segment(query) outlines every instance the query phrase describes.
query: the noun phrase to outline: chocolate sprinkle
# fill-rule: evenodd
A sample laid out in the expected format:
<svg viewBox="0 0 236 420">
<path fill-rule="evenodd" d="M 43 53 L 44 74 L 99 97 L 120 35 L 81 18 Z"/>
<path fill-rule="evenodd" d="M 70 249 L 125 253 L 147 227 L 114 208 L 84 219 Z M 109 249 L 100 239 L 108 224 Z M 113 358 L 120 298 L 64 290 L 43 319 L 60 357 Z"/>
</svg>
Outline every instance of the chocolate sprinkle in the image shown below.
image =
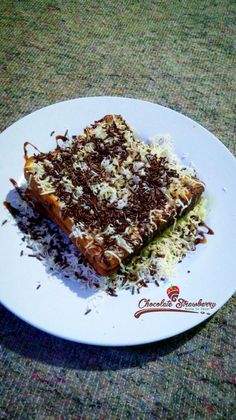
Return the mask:
<svg viewBox="0 0 236 420">
<path fill-rule="evenodd" d="M 83 314 L 85 315 L 89 314 L 92 310 L 91 309 L 87 309 L 85 313 Z"/>
<path fill-rule="evenodd" d="M 140 246 L 140 241 L 132 241 L 129 236 L 124 234 L 127 227 L 134 226 L 139 231 L 144 243 L 150 240 L 150 211 L 155 209 L 162 212 L 168 200 L 162 189 L 168 188 L 173 180 L 179 177 L 177 172 L 169 167 L 168 162 L 164 157 L 157 157 L 151 153 L 151 145 L 147 156 L 147 164 L 145 168 L 145 173 L 141 175 L 133 170 L 133 163 L 140 161 L 139 147 L 140 141 L 132 140 L 137 146 L 137 153 L 132 158 L 132 162 L 127 168 L 133 176 L 128 182 L 124 177 L 124 186 L 129 188 L 130 194 L 128 198 L 128 204 L 121 209 L 117 208 L 117 202 L 112 203 L 105 199 L 100 200 L 90 187 L 97 183 L 108 182 L 110 185 L 112 174 L 106 172 L 101 164 L 104 158 L 119 158 L 119 172 L 124 161 L 130 154 L 130 144 L 125 138 L 125 129 L 133 136 L 133 132 L 119 115 L 124 128 L 122 130 L 117 127 L 115 120 L 110 124 L 106 124 L 106 139 L 91 135 L 91 127 L 96 128 L 103 119 L 95 122 L 92 126 L 86 129 L 84 136 L 74 136 L 73 141 L 67 146 L 67 130 L 64 136 L 56 136 L 56 140 L 62 140 L 66 145 L 62 148 L 58 146 L 55 153 L 41 153 L 35 156 L 35 160 L 44 164 L 45 172 L 41 179 L 49 177 L 57 198 L 63 204 L 62 215 L 63 219 L 69 217 L 73 219 L 74 224 L 82 223 L 84 232 L 104 232 L 109 225 L 113 225 L 115 234 L 121 234 L 136 252 Z M 87 144 L 92 145 L 92 149 L 82 161 L 86 163 L 88 170 L 82 170 L 79 166 L 75 168 L 74 166 Z M 115 250 L 116 241 L 109 235 L 103 234 L 104 240 L 103 249 Z M 79 199 L 75 200 L 73 194 L 77 187 L 82 187 L 83 193 Z M 65 177 L 73 184 L 73 189 L 69 192 L 64 181 Z M 163 223 L 159 223 L 155 235 L 163 231 Z M 169 214 L 168 219 L 173 221 L 173 214 Z M 140 181 L 135 185 L 134 176 Z M 112 141 L 105 140 L 112 139 Z"/>
</svg>

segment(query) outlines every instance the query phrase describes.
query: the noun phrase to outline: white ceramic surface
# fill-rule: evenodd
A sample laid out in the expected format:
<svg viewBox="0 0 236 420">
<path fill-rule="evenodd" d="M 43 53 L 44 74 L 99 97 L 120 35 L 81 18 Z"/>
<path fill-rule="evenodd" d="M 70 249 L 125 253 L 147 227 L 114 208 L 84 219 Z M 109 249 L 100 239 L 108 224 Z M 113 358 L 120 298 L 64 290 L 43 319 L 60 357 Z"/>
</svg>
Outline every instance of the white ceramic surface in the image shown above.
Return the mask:
<svg viewBox="0 0 236 420">
<path fill-rule="evenodd" d="M 177 268 L 177 275 L 169 282 L 179 286 L 180 292 L 179 298 L 183 298 L 191 302 L 205 301 L 216 302 L 215 307 L 203 313 L 175 312 L 161 312 L 145 313 L 138 318 L 134 316 L 140 300 L 146 298 L 153 302 L 168 301 L 165 287 L 150 286 L 139 294 L 132 295 L 129 291 L 121 291 L 118 297 L 111 297 L 102 292 L 82 291 L 80 285 L 69 280 L 65 283 L 46 274 L 44 266 L 36 258 L 20 257 L 22 246 L 20 236 L 12 218 L 2 204 L 0 206 L 0 225 L 5 218 L 11 221 L 0 227 L 0 295 L 2 304 L 23 320 L 40 329 L 60 337 L 84 343 L 115 346 L 140 344 L 164 339 L 185 331 L 200 323 L 220 308 L 235 291 L 236 207 L 236 160 L 218 139 L 197 123 L 179 113 L 155 104 L 127 98 L 109 97 L 92 97 L 65 101 L 39 110 L 18 121 L 1 134 L 0 201 L 2 203 L 12 187 L 9 181 L 10 177 L 21 181 L 23 170 L 23 143 L 28 140 L 41 150 L 46 151 L 53 148 L 54 144 L 50 134 L 54 129 L 56 133 L 64 133 L 68 128 L 70 134 L 79 134 L 85 126 L 107 114 L 116 113 L 121 114 L 140 134 L 144 140 L 153 135 L 168 133 L 173 137 L 176 151 L 179 155 L 188 154 L 189 160 L 194 162 L 200 178 L 207 184 L 206 192 L 210 198 L 210 210 L 206 221 L 216 234 L 209 237 L 206 244 L 198 246 L 197 251 L 187 257 Z M 84 316 L 87 307 L 93 308 L 91 312 Z M 40 289 L 36 288 L 40 281 Z"/>
</svg>

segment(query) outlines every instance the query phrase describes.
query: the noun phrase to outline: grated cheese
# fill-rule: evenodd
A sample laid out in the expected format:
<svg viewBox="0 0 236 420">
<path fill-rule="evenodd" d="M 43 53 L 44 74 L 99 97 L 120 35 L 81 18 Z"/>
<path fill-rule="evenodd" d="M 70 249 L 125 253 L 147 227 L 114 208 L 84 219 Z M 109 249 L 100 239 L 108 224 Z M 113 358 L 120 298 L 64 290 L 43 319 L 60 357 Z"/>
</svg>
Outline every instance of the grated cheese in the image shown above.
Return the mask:
<svg viewBox="0 0 236 420">
<path fill-rule="evenodd" d="M 116 235 L 112 237 L 116 240 L 117 245 L 121 248 L 125 249 L 128 253 L 132 253 L 133 251 L 133 249 L 127 241 L 120 235 Z"/>
<path fill-rule="evenodd" d="M 82 229 L 84 229 L 84 224 L 80 222 L 81 223 L 78 223 L 72 226 L 71 233 L 69 236 L 70 237 L 78 238 L 82 238 L 82 237 L 86 236 L 86 232 Z"/>
<path fill-rule="evenodd" d="M 91 135 L 92 135 L 103 140 L 107 137 L 107 133 L 105 131 L 102 127 L 101 125 L 97 125 L 97 127 L 91 130 Z"/>
<path fill-rule="evenodd" d="M 108 199 L 111 204 L 117 201 L 117 192 L 115 188 L 110 186 L 108 183 L 104 182 L 103 182 L 99 184 L 94 184 L 90 186 L 91 189 L 94 194 L 98 196 L 101 200 Z"/>
<path fill-rule="evenodd" d="M 121 198 L 123 199 L 118 200 L 117 204 L 117 208 L 120 209 L 122 209 L 127 206 L 128 202 L 128 194 L 126 194 Z"/>
</svg>

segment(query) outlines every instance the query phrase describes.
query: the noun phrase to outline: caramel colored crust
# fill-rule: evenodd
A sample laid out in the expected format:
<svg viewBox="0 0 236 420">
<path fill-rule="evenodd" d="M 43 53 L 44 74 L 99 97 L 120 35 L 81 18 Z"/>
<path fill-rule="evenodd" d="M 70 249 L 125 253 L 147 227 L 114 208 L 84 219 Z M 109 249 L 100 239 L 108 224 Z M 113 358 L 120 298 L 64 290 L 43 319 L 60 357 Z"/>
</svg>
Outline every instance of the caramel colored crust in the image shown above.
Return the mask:
<svg viewBox="0 0 236 420">
<path fill-rule="evenodd" d="M 54 194 L 47 194 L 41 195 L 39 185 L 31 173 L 31 166 L 34 161 L 34 157 L 28 157 L 26 161 L 24 169 L 25 178 L 29 181 L 29 189 L 48 217 L 61 227 L 65 234 L 70 237 L 71 240 L 75 245 L 85 256 L 90 263 L 99 274 L 106 276 L 117 272 L 120 266 L 120 260 L 111 254 L 106 254 L 103 248 L 93 243 L 93 238 L 88 238 L 84 237 L 80 238 L 75 238 L 69 235 L 72 233 L 73 219 L 69 217 L 62 218 L 61 211 L 57 198 Z M 188 212 L 196 204 L 205 188 L 200 183 L 193 187 L 188 187 L 187 199 L 190 201 L 183 214 L 181 212 L 181 208 L 176 205 L 175 207 L 171 206 L 171 212 L 167 218 L 165 214 L 165 221 L 160 221 L 157 217 L 154 221 L 158 227 L 152 235 L 154 237 L 164 231 L 168 227 L 173 224 L 176 219 L 176 217 Z M 122 249 L 121 261 L 123 261 L 131 255 L 124 249 Z M 133 251 L 137 252 L 140 246 Z"/>
</svg>

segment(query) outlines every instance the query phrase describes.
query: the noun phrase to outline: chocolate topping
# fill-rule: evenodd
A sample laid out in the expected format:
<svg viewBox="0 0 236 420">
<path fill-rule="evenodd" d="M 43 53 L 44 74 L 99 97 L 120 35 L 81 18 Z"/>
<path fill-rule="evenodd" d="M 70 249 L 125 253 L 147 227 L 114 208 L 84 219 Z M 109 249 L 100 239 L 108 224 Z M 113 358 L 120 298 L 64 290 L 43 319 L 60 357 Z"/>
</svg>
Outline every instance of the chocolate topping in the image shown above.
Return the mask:
<svg viewBox="0 0 236 420">
<path fill-rule="evenodd" d="M 62 205 L 62 218 L 72 217 L 75 225 L 82 222 L 84 231 L 102 234 L 108 248 L 112 249 L 114 238 L 108 233 L 104 232 L 110 226 L 114 227 L 114 233 L 122 236 L 125 240 L 130 241 L 129 235 L 124 231 L 131 226 L 136 227 L 143 238 L 147 237 L 150 232 L 150 214 L 152 210 L 163 212 L 169 198 L 166 192 L 172 182 L 180 177 L 179 172 L 171 168 L 167 159 L 154 154 L 151 146 L 145 145 L 145 158 L 141 158 L 143 144 L 134 138 L 133 132 L 120 116 L 106 116 L 104 119 L 97 121 L 91 126 L 85 129 L 83 136 L 73 136 L 73 140 L 68 140 L 66 136 L 57 136 L 56 140 L 61 139 L 64 143 L 53 152 L 38 154 L 35 158 L 36 163 L 43 163 L 44 173 L 39 180 L 49 180 L 54 190 L 54 194 Z M 108 196 L 100 197 L 95 188 L 105 185 L 121 195 L 111 200 Z M 127 200 L 120 206 L 117 205 L 119 198 Z M 81 195 L 75 193 L 80 188 Z M 108 170 L 105 165 L 109 166 Z"/>
<path fill-rule="evenodd" d="M 55 194 L 61 202 L 67 204 L 63 210 L 63 216 L 73 216 L 75 221 L 82 222 L 90 227 L 105 229 L 108 225 L 112 224 L 116 226 L 117 231 L 122 231 L 131 223 L 140 224 L 144 223 L 151 209 L 163 207 L 167 199 L 159 188 L 168 187 L 173 177 L 177 177 L 177 173 L 169 169 L 165 158 L 158 159 L 154 156 L 148 157 L 149 167 L 146 171 L 146 175 L 141 177 L 141 181 L 129 197 L 129 202 L 128 206 L 122 209 L 117 209 L 116 204 L 111 204 L 107 201 L 100 201 L 92 192 L 89 186 L 90 183 L 98 180 L 100 182 L 107 179 L 107 175 L 104 169 L 101 165 L 102 160 L 107 157 L 118 157 L 120 166 L 129 154 L 126 142 L 122 134 L 111 144 L 105 144 L 101 139 L 93 137 L 88 141 L 95 146 L 93 152 L 89 153 L 86 159 L 86 163 L 89 169 L 88 172 L 73 168 L 74 156 L 79 150 L 78 144 L 79 140 L 74 141 L 72 147 L 58 150 L 57 153 L 40 154 L 36 156 L 36 161 L 44 163 L 45 169 L 45 173 L 42 178 L 43 179 L 49 176 L 52 183 L 56 190 Z M 79 186 L 83 186 L 83 196 L 77 201 L 73 200 L 73 193 L 66 192 L 66 188 L 64 182 L 59 182 L 63 176 L 67 176 L 71 181 L 74 187 Z M 119 134 L 118 130 L 113 123 L 107 133 L 109 137 Z M 127 183 L 130 186 L 134 185 L 132 180 Z M 51 162 L 52 166 L 47 166 L 47 161 Z M 83 145 L 87 141 L 83 139 Z"/>
</svg>

